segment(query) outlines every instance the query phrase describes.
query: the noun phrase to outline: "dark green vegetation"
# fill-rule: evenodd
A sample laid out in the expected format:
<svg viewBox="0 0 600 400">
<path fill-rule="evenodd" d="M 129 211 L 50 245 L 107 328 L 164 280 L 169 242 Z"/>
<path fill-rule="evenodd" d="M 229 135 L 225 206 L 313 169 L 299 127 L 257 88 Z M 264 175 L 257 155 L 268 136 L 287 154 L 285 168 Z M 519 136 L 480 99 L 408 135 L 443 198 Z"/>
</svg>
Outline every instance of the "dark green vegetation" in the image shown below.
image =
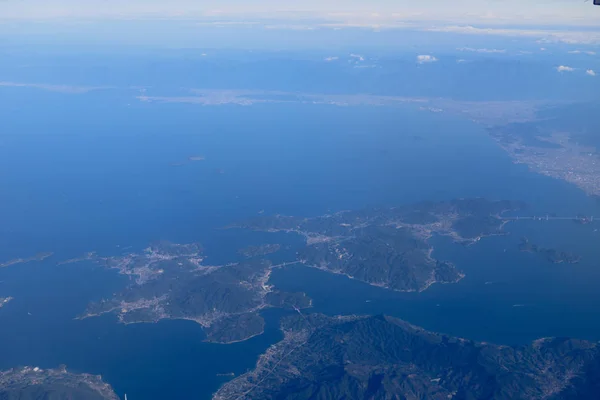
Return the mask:
<svg viewBox="0 0 600 400">
<path fill-rule="evenodd" d="M 102 381 L 101 377 L 85 374 L 75 374 L 67 372 L 64 367 L 57 369 L 44 370 L 26 367 L 0 372 L 0 400 L 115 400 L 119 399 L 110 386 Z"/>
<path fill-rule="evenodd" d="M 539 255 L 548 261 L 556 264 L 563 263 L 567 263 L 574 264 L 580 262 L 580 256 L 568 252 L 564 252 L 553 249 L 549 249 L 541 247 L 535 244 L 530 243 L 527 238 L 522 238 L 521 242 L 519 245 L 519 250 L 526 252 L 534 253 Z"/>
<path fill-rule="evenodd" d="M 264 319 L 257 312 L 248 312 L 250 313 L 228 316 L 220 319 L 214 322 L 209 326 L 204 329 L 207 336 L 207 341 L 222 343 L 232 343 L 242 341 L 263 333 L 265 325 Z"/>
<path fill-rule="evenodd" d="M 299 260 L 307 265 L 334 273 L 343 274 L 370 284 L 400 291 L 422 291 L 434 283 L 455 283 L 464 276 L 450 263 L 437 260 L 431 257 L 432 248 L 428 241 L 434 234 L 449 236 L 459 243 L 471 244 L 486 236 L 502 234 L 505 222 L 500 216 L 505 212 L 522 208 L 524 204 L 507 201 L 491 201 L 479 199 L 460 199 L 447 202 L 424 202 L 406 206 L 343 212 L 312 218 L 304 218 L 284 216 L 270 216 L 257 218 L 241 224 L 236 227 L 265 231 L 278 231 L 293 232 L 305 236 L 307 246 L 299 252 Z"/>
<path fill-rule="evenodd" d="M 430 247 L 425 240 L 415 237 L 410 229 L 386 226 L 369 226 L 355 230 L 354 235 L 338 243 L 317 243 L 302 250 L 299 254 L 300 259 L 307 264 L 333 272 L 344 274 L 353 278 L 375 285 L 405 291 L 422 290 L 436 282 L 448 283 L 460 280 L 463 276 L 451 263 L 438 261 L 429 256 Z"/>
<path fill-rule="evenodd" d="M 274 253 L 280 250 L 281 246 L 278 244 L 265 244 L 257 246 L 249 246 L 239 250 L 239 254 L 243 255 L 243 256 L 248 258 L 257 257 L 261 257 L 270 254 Z"/>
<path fill-rule="evenodd" d="M 262 333 L 265 324 L 258 312 L 269 307 L 303 308 L 310 306 L 310 300 L 301 294 L 274 291 L 267 283 L 273 267 L 270 261 L 257 259 L 220 266 L 203 265 L 202 247 L 196 244 L 182 245 L 159 243 L 138 254 L 130 254 L 120 257 L 94 259 L 107 267 L 118 269 L 120 273 L 132 277 L 132 283 L 111 299 L 91 304 L 81 318 L 91 317 L 114 312 L 122 323 L 155 322 L 162 319 L 182 319 L 195 321 L 204 327 L 208 341 L 223 343 L 240 341 Z"/>
<path fill-rule="evenodd" d="M 300 309 L 307 308 L 311 307 L 311 299 L 307 297 L 305 293 L 294 293 L 275 291 L 271 291 L 273 292 L 268 293 L 266 299 L 268 303 L 274 307 L 290 309 Z"/>
<path fill-rule="evenodd" d="M 489 399 L 597 399 L 600 392 L 600 350 L 597 344 L 584 341 L 565 339 L 540 339 L 528 346 L 512 347 L 475 342 L 426 331 L 398 319 L 384 316 L 360 317 L 330 317 L 315 315 L 288 317 L 282 321 L 281 328 L 285 336 L 282 341 L 272 346 L 259 360 L 255 369 L 224 385 L 214 396 L 214 400 L 253 399 L 392 399 L 454 400 Z"/>
<path fill-rule="evenodd" d="M 425 202 L 407 206 L 346 212 L 314 218 L 281 217 L 262 217 L 240 226 L 257 230 L 296 232 L 306 237 L 307 245 L 298 252 L 299 262 L 334 273 L 343 274 L 370 284 L 402 291 L 420 291 L 437 282 L 446 283 L 456 282 L 465 276 L 450 263 L 431 258 L 432 247 L 427 241 L 433 234 L 446 235 L 461 243 L 472 244 L 484 236 L 501 234 L 505 221 L 500 217 L 503 212 L 520 208 L 522 204 L 505 201 L 493 202 L 482 199 L 461 199 L 442 203 Z M 92 253 L 65 262 L 94 261 L 129 277 L 130 284 L 111 298 L 91 304 L 81 318 L 93 317 L 108 313 L 116 314 L 121 323 L 157 322 L 162 319 L 183 319 L 198 322 L 204 329 L 208 342 L 229 343 L 244 340 L 262 333 L 264 329 L 264 321 L 260 314 L 263 309 L 274 307 L 299 310 L 311 306 L 311 300 L 302 293 L 288 293 L 275 290 L 268 282 L 273 268 L 283 267 L 289 263 L 275 265 L 259 257 L 279 250 L 279 244 L 269 244 L 248 247 L 240 251 L 248 260 L 224 265 L 206 265 L 202 247 L 198 244 L 174 244 L 161 242 L 154 244 L 142 252 L 104 258 Z"/>
</svg>

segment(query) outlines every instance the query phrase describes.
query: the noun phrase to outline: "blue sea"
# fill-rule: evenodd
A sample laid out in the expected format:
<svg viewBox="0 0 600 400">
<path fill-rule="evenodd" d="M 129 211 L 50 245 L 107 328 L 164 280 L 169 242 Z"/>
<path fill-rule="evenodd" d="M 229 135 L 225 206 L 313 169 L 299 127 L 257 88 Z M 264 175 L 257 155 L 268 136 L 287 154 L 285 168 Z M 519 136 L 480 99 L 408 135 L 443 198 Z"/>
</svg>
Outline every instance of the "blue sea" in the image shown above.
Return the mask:
<svg viewBox="0 0 600 400">
<path fill-rule="evenodd" d="M 525 165 L 517 165 L 488 137 L 483 127 L 450 114 L 420 111 L 417 107 L 343 107 L 307 104 L 269 104 L 248 106 L 139 103 L 122 91 L 69 94 L 53 93 L 30 88 L 2 89 L 15 99 L 15 106 L 0 110 L 3 127 L 0 137 L 0 263 L 18 257 L 29 257 L 41 252 L 54 252 L 50 259 L 0 269 L 0 297 L 12 296 L 16 299 L 0 310 L 0 370 L 19 365 L 35 365 L 45 368 L 66 364 L 71 370 L 100 374 L 128 399 L 207 398 L 233 373 L 239 374 L 253 367 L 259 355 L 282 337 L 276 325 L 284 310 L 266 311 L 267 328 L 263 335 L 232 345 L 205 344 L 201 327 L 190 321 L 163 321 L 157 324 L 119 325 L 112 316 L 80 321 L 74 319 L 90 301 L 108 297 L 127 283 L 114 272 L 86 263 L 57 266 L 57 262 L 93 251 L 109 256 L 142 249 L 153 241 L 202 242 L 211 263 L 227 262 L 244 245 L 275 241 L 299 244 L 299 238 L 220 229 L 226 225 L 261 213 L 316 216 L 333 211 L 463 197 L 521 200 L 530 204 L 529 214 L 600 215 L 600 205 L 572 185 L 530 172 Z M 569 221 L 518 221 L 505 226 L 510 235 L 485 239 L 466 248 L 444 238 L 434 237 L 435 257 L 454 262 L 468 277 L 456 285 L 435 285 L 423 293 L 395 293 L 301 266 L 276 271 L 271 282 L 283 289 L 307 292 L 314 300 L 314 311 L 332 314 L 383 313 L 397 316 L 429 329 L 467 338 L 507 344 L 521 344 L 542 336 L 571 336 L 600 341 L 600 279 L 598 235 L 593 225 L 579 225 Z M 556 266 L 533 254 L 519 252 L 517 246 L 522 235 L 537 244 L 582 255 L 581 264 Z M 190 161 L 189 156 L 203 156 L 205 161 Z"/>
</svg>

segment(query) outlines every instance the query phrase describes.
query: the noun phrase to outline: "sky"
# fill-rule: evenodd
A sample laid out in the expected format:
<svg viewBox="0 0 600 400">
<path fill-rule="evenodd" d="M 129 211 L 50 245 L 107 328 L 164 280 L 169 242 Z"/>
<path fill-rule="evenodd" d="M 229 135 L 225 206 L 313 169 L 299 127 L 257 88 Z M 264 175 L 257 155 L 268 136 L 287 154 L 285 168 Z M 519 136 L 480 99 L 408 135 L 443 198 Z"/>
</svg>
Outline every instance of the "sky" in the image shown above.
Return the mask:
<svg viewBox="0 0 600 400">
<path fill-rule="evenodd" d="M 135 19 L 152 18 L 171 19 L 184 18 L 240 20 L 269 19 L 279 20 L 318 19 L 332 24 L 349 25 L 391 25 L 403 22 L 424 22 L 482 24 L 555 25 L 600 26 L 600 9 L 583 0 L 375 0 L 163 0 L 0 0 L 0 20 L 79 19 Z"/>
<path fill-rule="evenodd" d="M 531 42 L 554 43 L 600 47 L 600 8 L 585 0 L 0 0 L 0 42 L 16 45 L 31 41 L 41 44 L 75 43 L 142 44 L 175 47 L 216 46 L 250 47 L 265 46 L 291 47 L 297 45 L 313 46 L 320 43 L 328 46 L 364 39 L 367 31 L 376 32 L 395 30 L 427 32 L 429 41 L 441 42 L 450 36 L 512 39 L 523 38 Z M 335 38 L 329 31 L 360 29 L 364 35 L 356 38 Z M 415 38 L 400 34 L 388 43 L 411 43 Z M 470 46 L 472 39 L 460 39 L 459 46 Z M 378 44 L 384 43 L 381 35 L 373 39 Z M 324 40 L 329 34 L 330 42 Z"/>
</svg>

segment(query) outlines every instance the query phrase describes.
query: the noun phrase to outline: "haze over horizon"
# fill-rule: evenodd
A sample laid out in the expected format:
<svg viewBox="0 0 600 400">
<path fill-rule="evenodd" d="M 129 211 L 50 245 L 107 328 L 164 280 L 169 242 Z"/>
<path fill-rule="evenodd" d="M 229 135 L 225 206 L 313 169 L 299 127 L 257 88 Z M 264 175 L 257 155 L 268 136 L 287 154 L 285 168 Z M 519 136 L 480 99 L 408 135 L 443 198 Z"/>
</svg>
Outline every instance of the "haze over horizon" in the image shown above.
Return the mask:
<svg viewBox="0 0 600 400">
<path fill-rule="evenodd" d="M 236 0 L 195 2 L 190 0 L 176 0 L 167 2 L 155 0 L 146 1 L 136 0 L 125 2 L 107 0 L 100 3 L 94 3 L 71 0 L 56 0 L 51 2 L 39 0 L 5 0 L 0 3 L 0 20 L 27 20 L 61 18 L 86 18 L 99 19 L 122 18 L 133 19 L 155 17 L 167 19 L 172 18 L 237 18 L 241 17 L 286 19 L 313 18 L 335 21 L 351 24 L 385 24 L 391 21 L 430 21 L 450 23 L 475 23 L 495 25 L 504 24 L 546 25 L 554 24 L 565 25 L 593 25 L 598 23 L 598 15 L 590 12 L 588 2 L 576 0 L 552 0 L 548 1 L 532 0 L 521 1 L 517 0 L 493 1 L 459 0 L 452 1 L 434 0 L 426 2 L 419 2 L 411 0 L 375 0 L 367 2 L 355 0 L 346 1 L 342 4 L 335 0 L 317 1 L 313 0 L 303 1 L 294 0 L 283 3 L 273 0 L 261 0 L 250 2 Z"/>
</svg>

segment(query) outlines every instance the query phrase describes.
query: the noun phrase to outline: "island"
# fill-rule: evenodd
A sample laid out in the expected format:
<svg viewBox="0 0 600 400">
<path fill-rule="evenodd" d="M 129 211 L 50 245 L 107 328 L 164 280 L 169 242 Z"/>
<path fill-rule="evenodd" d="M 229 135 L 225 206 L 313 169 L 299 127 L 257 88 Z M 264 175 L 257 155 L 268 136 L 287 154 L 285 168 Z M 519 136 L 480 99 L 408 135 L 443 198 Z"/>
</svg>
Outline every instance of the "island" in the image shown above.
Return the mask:
<svg viewBox="0 0 600 400">
<path fill-rule="evenodd" d="M 423 291 L 435 283 L 456 283 L 465 276 L 452 263 L 434 258 L 432 245 L 428 241 L 435 235 L 441 235 L 463 245 L 472 245 L 484 237 L 505 234 L 504 226 L 511 219 L 502 217 L 505 212 L 522 209 L 525 204 L 509 201 L 493 201 L 477 198 L 437 202 L 425 202 L 395 207 L 340 212 L 317 217 L 261 216 L 229 227 L 272 232 L 290 232 L 305 237 L 305 243 L 290 260 L 276 264 L 262 257 L 281 249 L 279 244 L 266 244 L 245 247 L 240 252 L 246 259 L 223 265 L 208 264 L 201 244 L 176 244 L 158 241 L 142 251 L 104 258 L 93 251 L 60 263 L 93 262 L 129 278 L 127 286 L 109 298 L 91 303 L 78 318 L 83 319 L 108 314 L 116 315 L 119 322 L 126 324 L 139 323 L 152 323 L 165 319 L 191 320 L 202 326 L 207 342 L 222 343 L 235 343 L 261 334 L 264 330 L 263 310 L 273 307 L 299 311 L 313 306 L 311 299 L 304 294 L 281 291 L 269 284 L 272 270 L 295 264 L 301 264 L 362 281 L 371 285 L 406 292 Z"/>
<path fill-rule="evenodd" d="M 471 245 L 488 236 L 505 234 L 503 227 L 509 220 L 501 216 L 506 212 L 519 210 L 525 207 L 524 203 L 508 201 L 491 201 L 479 198 L 471 199 L 458 199 L 446 202 L 426 202 L 390 208 L 378 208 L 355 211 L 345 211 L 317 217 L 262 216 L 227 227 L 270 232 L 286 232 L 302 235 L 306 240 L 306 246 L 298 252 L 298 261 L 305 265 L 365 282 L 372 285 L 405 292 L 423 291 L 435 283 L 456 283 L 465 276 L 452 263 L 435 259 L 432 255 L 434 249 L 428 240 L 434 235 L 448 236 L 456 242 L 465 245 Z"/>
<path fill-rule="evenodd" d="M 519 245 L 519 250 L 523 252 L 528 252 L 540 255 L 542 257 L 546 260 L 552 263 L 556 264 L 567 263 L 571 264 L 575 264 L 580 262 L 581 257 L 572 253 L 559 251 L 554 249 L 550 249 L 544 248 L 530 242 L 528 238 L 524 237 Z"/>
<path fill-rule="evenodd" d="M 482 343 L 430 332 L 398 319 L 386 316 L 345 316 L 331 317 L 318 314 L 302 315 L 283 318 L 280 326 L 285 338 L 273 345 L 260 357 L 254 369 L 224 384 L 213 396 L 213 400 L 256 399 L 419 399 L 436 400 L 459 399 L 573 399 L 588 400 L 597 399 L 599 387 L 600 349 L 598 343 L 562 338 L 550 338 L 540 339 L 526 346 L 513 347 Z"/>
<path fill-rule="evenodd" d="M 68 261 L 73 262 L 80 260 L 93 261 L 107 268 L 116 270 L 130 279 L 130 284 L 111 298 L 90 304 L 85 312 L 77 318 L 83 319 L 110 313 L 117 315 L 119 322 L 127 324 L 156 322 L 163 319 L 180 319 L 193 321 L 201 325 L 209 342 L 222 343 L 233 343 L 248 339 L 262 333 L 264 329 L 264 321 L 259 312 L 270 307 L 297 309 L 311 307 L 311 301 L 302 293 L 289 293 L 276 290 L 268 282 L 273 269 L 283 267 L 288 263 L 273 265 L 270 261 L 254 258 L 243 262 L 224 265 L 206 265 L 202 246 L 198 244 L 174 244 L 166 242 L 158 242 L 139 253 L 133 253 L 115 257 L 101 257 L 93 253 Z"/>
<path fill-rule="evenodd" d="M 13 300 L 13 297 L 0 297 L 0 308 L 4 307 L 6 305 L 11 301 Z"/>
<path fill-rule="evenodd" d="M 37 255 L 27 258 L 19 258 L 13 259 L 3 263 L 0 263 L 0 268 L 13 266 L 14 265 L 32 262 L 40 262 L 52 256 L 54 254 L 51 252 L 42 252 L 44 253 L 35 254 Z"/>
<path fill-rule="evenodd" d="M 279 251 L 281 247 L 279 244 L 264 244 L 257 246 L 248 246 L 239 250 L 238 253 L 247 258 L 260 257 L 270 254 L 272 254 Z"/>
<path fill-rule="evenodd" d="M 39 399 L 58 400 L 120 400 L 110 385 L 102 381 L 101 376 L 85 374 L 77 374 L 66 371 L 66 367 L 62 366 L 56 369 L 41 369 L 37 367 L 27 367 L 15 368 L 5 371 L 0 371 L 0 399 L 13 400 L 35 400 Z"/>
</svg>

